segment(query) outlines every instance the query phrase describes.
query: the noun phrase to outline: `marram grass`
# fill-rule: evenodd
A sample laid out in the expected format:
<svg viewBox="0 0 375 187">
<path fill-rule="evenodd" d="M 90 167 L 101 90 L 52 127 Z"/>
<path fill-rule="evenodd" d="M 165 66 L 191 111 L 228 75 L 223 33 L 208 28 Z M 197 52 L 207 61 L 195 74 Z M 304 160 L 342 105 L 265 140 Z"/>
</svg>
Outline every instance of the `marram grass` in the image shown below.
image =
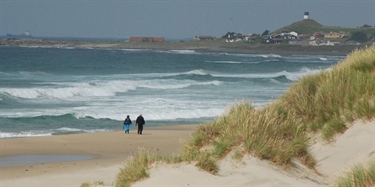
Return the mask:
<svg viewBox="0 0 375 187">
<path fill-rule="evenodd" d="M 81 184 L 80 187 L 91 187 L 95 186 L 96 187 L 101 186 L 105 186 L 104 182 L 102 181 L 96 181 L 92 183 L 86 182 Z"/>
<path fill-rule="evenodd" d="M 181 158 L 178 156 L 169 156 L 157 154 L 151 152 L 143 149 L 139 149 L 134 156 L 130 157 L 126 164 L 123 166 L 125 167 L 120 169 L 120 173 L 117 175 L 116 184 L 117 187 L 130 187 L 132 183 L 149 177 L 148 169 L 152 164 L 157 162 L 170 163 L 176 163 L 181 162 Z"/>
<path fill-rule="evenodd" d="M 349 55 L 345 61 L 339 63 L 330 70 L 325 71 L 317 75 L 309 76 L 304 77 L 297 83 L 291 87 L 287 93 L 280 98 L 280 101 L 284 107 L 294 113 L 299 120 L 305 125 L 308 131 L 321 132 L 323 136 L 326 140 L 330 140 L 333 136 L 346 130 L 345 123 L 350 122 L 356 119 L 372 119 L 375 115 L 375 45 L 364 50 L 356 51 Z"/>
<path fill-rule="evenodd" d="M 358 119 L 371 119 L 375 117 L 375 45 L 365 49 L 352 52 L 347 58 L 330 69 L 317 74 L 304 77 L 298 82 L 291 86 L 285 94 L 273 102 L 256 110 L 249 101 L 238 102 L 229 108 L 227 112 L 210 123 L 199 125 L 189 141 L 184 145 L 182 155 L 173 157 L 163 157 L 143 151 L 139 152 L 130 159 L 118 175 L 117 180 L 117 186 L 129 186 L 133 183 L 149 176 L 148 169 L 152 163 L 159 161 L 168 163 L 177 162 L 195 163 L 198 167 L 211 173 L 216 174 L 219 170 L 217 162 L 231 151 L 235 151 L 237 156 L 250 154 L 262 159 L 266 159 L 282 166 L 289 166 L 293 158 L 313 169 L 316 163 L 309 151 L 310 141 L 313 134 L 319 134 L 326 140 L 331 140 L 334 136 L 343 132 L 347 129 L 346 124 Z M 369 182 L 362 186 L 375 183 L 375 179 L 370 177 Z M 352 174 L 351 178 L 361 177 Z M 369 170 L 373 173 L 373 168 Z"/>
<path fill-rule="evenodd" d="M 357 164 L 352 166 L 349 170 L 340 176 L 337 177 L 336 181 L 334 181 L 332 186 L 337 187 L 371 187 L 375 186 L 375 157 L 372 157 L 372 159 L 366 162 Z"/>
<path fill-rule="evenodd" d="M 116 186 L 121 187 L 130 187 L 132 182 L 133 183 L 144 178 L 145 178 L 149 177 L 148 168 L 152 163 L 152 155 L 147 152 L 144 150 L 139 150 L 134 156 L 129 159 L 125 167 L 121 169 L 120 168 L 120 172 L 117 176 Z"/>
</svg>

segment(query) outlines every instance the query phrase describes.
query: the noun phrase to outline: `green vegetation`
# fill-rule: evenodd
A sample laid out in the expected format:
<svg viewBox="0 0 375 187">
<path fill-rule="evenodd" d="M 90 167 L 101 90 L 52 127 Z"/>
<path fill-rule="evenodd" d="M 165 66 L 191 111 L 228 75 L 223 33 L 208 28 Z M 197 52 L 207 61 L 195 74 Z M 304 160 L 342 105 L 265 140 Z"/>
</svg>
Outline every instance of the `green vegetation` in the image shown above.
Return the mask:
<svg viewBox="0 0 375 187">
<path fill-rule="evenodd" d="M 82 187 L 90 187 L 91 186 L 90 183 L 86 182 L 84 183 L 83 183 L 79 186 Z"/>
<path fill-rule="evenodd" d="M 353 32 L 351 38 L 350 36 L 350 40 L 352 40 L 360 42 L 364 42 L 368 41 L 368 37 L 366 33 L 363 31 L 355 31 L 357 32 Z"/>
<path fill-rule="evenodd" d="M 236 33 L 234 32 L 228 32 L 220 38 L 225 39 L 233 37 Z"/>
<path fill-rule="evenodd" d="M 152 164 L 160 162 L 161 163 L 171 164 L 172 163 L 177 163 L 182 162 L 181 157 L 179 156 L 168 156 L 156 154 L 150 152 L 143 149 L 139 149 L 137 153 L 128 160 L 126 165 L 121 169 L 119 174 L 117 175 L 116 186 L 121 187 L 130 187 L 132 183 L 149 177 L 148 169 Z"/>
<path fill-rule="evenodd" d="M 265 36 L 269 34 L 271 32 L 269 30 L 265 30 L 261 35 L 261 36 Z"/>
<path fill-rule="evenodd" d="M 104 186 L 105 185 L 103 181 L 97 181 L 93 183 L 86 182 L 81 184 L 80 187 L 84 187 L 99 186 Z"/>
<path fill-rule="evenodd" d="M 290 31 L 294 31 L 298 33 L 307 34 L 312 34 L 315 32 L 319 32 L 323 26 L 319 23 L 312 19 L 308 19 L 296 22 L 295 22 L 290 25 L 286 26 L 275 31 L 272 33 L 280 33 L 286 30 Z"/>
<path fill-rule="evenodd" d="M 304 20 L 293 23 L 290 25 L 281 28 L 271 33 L 280 33 L 285 30 L 290 31 L 294 31 L 301 34 L 307 34 L 311 35 L 316 32 L 331 33 L 329 32 L 345 33 L 349 33 L 351 37 L 353 34 L 356 35 L 355 33 L 360 33 L 361 40 L 360 41 L 356 40 L 355 41 L 361 42 L 365 42 L 374 37 L 375 32 L 375 28 L 369 27 L 351 28 L 347 28 L 336 26 L 324 26 L 312 19 L 306 19 L 308 20 Z M 354 37 L 357 38 L 357 36 Z"/>
<path fill-rule="evenodd" d="M 331 69 L 312 76 L 307 76 L 291 86 L 288 92 L 272 103 L 256 110 L 249 101 L 240 102 L 229 108 L 226 114 L 215 119 L 212 123 L 200 125 L 192 135 L 191 140 L 185 144 L 182 154 L 178 156 L 165 157 L 142 150 L 130 159 L 118 175 L 117 186 L 125 187 L 136 181 L 149 177 L 148 170 L 151 164 L 160 162 L 169 163 L 185 162 L 194 164 L 198 167 L 211 173 L 216 174 L 219 170 L 217 162 L 233 150 L 236 159 L 246 154 L 250 154 L 262 159 L 266 159 L 284 167 L 290 166 L 292 158 L 298 160 L 305 165 L 313 169 L 316 163 L 308 148 L 314 135 L 322 136 L 325 140 L 330 141 L 332 137 L 343 132 L 347 129 L 346 124 L 356 119 L 370 119 L 375 117 L 375 45 L 362 50 L 358 50 L 349 55 L 346 60 L 337 64 Z M 375 179 L 370 177 L 365 184 L 360 186 L 364 186 L 375 183 Z M 354 175 L 348 176 L 353 178 L 362 177 L 357 175 L 358 171 L 353 171 Z M 369 174 L 373 176 L 373 168 Z"/>
<path fill-rule="evenodd" d="M 292 86 L 289 91 L 280 100 L 282 106 L 294 114 L 299 121 L 305 125 L 307 131 L 321 132 L 324 138 L 328 140 L 337 133 L 342 132 L 346 129 L 345 122 L 351 122 L 355 119 L 363 118 L 368 119 L 374 117 L 375 113 L 375 81 L 375 59 L 373 54 L 375 54 L 375 48 L 374 46 L 362 51 L 358 51 L 347 57 L 346 63 L 340 63 L 331 70 L 317 75 L 305 77 L 301 79 L 299 83 Z"/>
<path fill-rule="evenodd" d="M 349 187 L 358 186 L 367 187 L 371 187 L 375 185 L 375 157 L 373 157 L 373 159 L 367 162 L 362 164 L 358 164 L 354 165 L 351 169 L 341 176 L 338 177 L 333 186 L 340 187 Z"/>
</svg>

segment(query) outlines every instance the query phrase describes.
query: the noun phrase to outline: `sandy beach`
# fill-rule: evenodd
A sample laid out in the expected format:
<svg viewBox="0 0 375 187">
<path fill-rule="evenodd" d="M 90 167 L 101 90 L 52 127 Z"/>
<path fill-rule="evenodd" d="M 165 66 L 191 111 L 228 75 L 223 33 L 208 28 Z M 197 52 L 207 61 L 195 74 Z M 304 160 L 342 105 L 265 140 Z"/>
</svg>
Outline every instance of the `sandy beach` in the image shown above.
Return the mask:
<svg viewBox="0 0 375 187">
<path fill-rule="evenodd" d="M 4 187 L 19 186 L 79 186 L 85 182 L 100 182 L 107 186 L 114 186 L 116 176 L 128 157 L 140 148 L 144 148 L 168 154 L 178 153 L 184 141 L 188 140 L 196 126 L 192 125 L 153 128 L 145 129 L 144 135 L 137 135 L 134 130 L 125 135 L 123 131 L 87 134 L 67 135 L 31 138 L 1 139 L 1 158 L 19 155 L 81 155 L 90 156 L 90 159 L 59 162 L 27 164 L 7 166 L 1 167 L 0 186 Z M 371 158 L 375 156 L 375 120 L 369 121 L 358 120 L 343 134 L 337 137 L 330 143 L 325 143 L 317 140 L 310 150 L 317 160 L 316 173 L 298 164 L 292 169 L 285 170 L 267 161 L 260 160 L 247 154 L 242 160 L 232 160 L 230 154 L 220 162 L 220 171 L 218 175 L 212 175 L 195 167 L 193 163 L 189 164 L 183 163 L 175 165 L 158 165 L 150 168 L 150 178 L 136 183 L 132 186 L 142 187 L 149 186 L 272 186 L 325 186 L 340 172 L 355 163 Z"/>
<path fill-rule="evenodd" d="M 0 150 L 1 165 L 5 164 L 5 158 L 16 158 L 23 155 L 26 156 L 19 162 L 30 162 L 35 161 L 35 156 L 47 156 L 51 157 L 72 155 L 75 156 L 85 156 L 87 159 L 80 160 L 47 162 L 18 164 L 5 166 L 0 167 L 0 187 L 17 186 L 79 186 L 85 182 L 89 182 L 100 181 L 107 185 L 111 185 L 115 182 L 115 178 L 126 159 L 139 148 L 143 148 L 164 154 L 171 154 L 178 153 L 184 141 L 189 139 L 191 133 L 195 129 L 195 125 L 184 125 L 180 126 L 174 126 L 149 128 L 145 127 L 143 135 L 138 135 L 133 125 L 129 135 L 123 131 L 66 135 L 29 138 L 0 139 Z"/>
</svg>

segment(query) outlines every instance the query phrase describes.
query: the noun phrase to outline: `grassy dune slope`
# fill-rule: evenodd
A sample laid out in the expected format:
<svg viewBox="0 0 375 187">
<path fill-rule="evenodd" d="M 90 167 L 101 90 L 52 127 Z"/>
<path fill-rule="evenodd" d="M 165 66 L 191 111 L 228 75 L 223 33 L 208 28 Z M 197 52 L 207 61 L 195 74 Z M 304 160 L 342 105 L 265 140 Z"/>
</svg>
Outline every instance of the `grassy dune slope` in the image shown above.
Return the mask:
<svg viewBox="0 0 375 187">
<path fill-rule="evenodd" d="M 329 142 L 335 135 L 339 135 L 349 127 L 345 125 L 356 119 L 371 119 L 375 117 L 375 45 L 362 50 L 353 51 L 346 59 L 330 69 L 319 74 L 305 77 L 290 87 L 289 91 L 272 103 L 260 109 L 255 109 L 250 102 L 246 101 L 231 106 L 226 114 L 219 117 L 209 124 L 200 125 L 194 133 L 192 139 L 185 144 L 182 154 L 171 156 L 164 156 L 141 150 L 132 157 L 118 175 L 116 186 L 129 186 L 135 181 L 148 177 L 148 169 L 153 163 L 161 161 L 167 163 L 185 162 L 196 163 L 196 166 L 214 174 L 220 169 L 216 162 L 232 151 L 240 158 L 247 153 L 262 159 L 266 159 L 282 166 L 288 167 L 295 159 L 314 170 L 315 160 L 309 151 L 310 142 L 316 135 L 321 136 Z M 369 170 L 368 177 L 356 186 L 375 185 L 374 170 Z M 344 178 L 355 178 L 359 175 L 352 175 Z"/>
</svg>

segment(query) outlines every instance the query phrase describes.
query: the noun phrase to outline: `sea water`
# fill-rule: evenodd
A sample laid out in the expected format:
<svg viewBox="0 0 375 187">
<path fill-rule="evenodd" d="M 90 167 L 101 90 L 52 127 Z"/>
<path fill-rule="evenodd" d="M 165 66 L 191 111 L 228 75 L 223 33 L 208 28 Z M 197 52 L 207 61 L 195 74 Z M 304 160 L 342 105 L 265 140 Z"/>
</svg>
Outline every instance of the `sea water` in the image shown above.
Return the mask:
<svg viewBox="0 0 375 187">
<path fill-rule="evenodd" d="M 289 87 L 303 76 L 317 73 L 328 69 L 345 57 L 343 56 L 308 56 L 300 55 L 282 56 L 275 54 L 265 54 L 261 55 L 249 54 L 203 53 L 192 50 L 131 50 L 56 48 L 24 47 L 0 47 L 0 138 L 46 136 L 63 134 L 82 133 L 122 130 L 124 117 L 129 114 L 134 124 L 137 116 L 142 113 L 146 121 L 146 126 L 165 126 L 183 124 L 199 124 L 208 122 L 221 115 L 227 110 L 228 106 L 244 100 L 249 101 L 256 107 L 264 106 L 281 96 Z"/>
</svg>

